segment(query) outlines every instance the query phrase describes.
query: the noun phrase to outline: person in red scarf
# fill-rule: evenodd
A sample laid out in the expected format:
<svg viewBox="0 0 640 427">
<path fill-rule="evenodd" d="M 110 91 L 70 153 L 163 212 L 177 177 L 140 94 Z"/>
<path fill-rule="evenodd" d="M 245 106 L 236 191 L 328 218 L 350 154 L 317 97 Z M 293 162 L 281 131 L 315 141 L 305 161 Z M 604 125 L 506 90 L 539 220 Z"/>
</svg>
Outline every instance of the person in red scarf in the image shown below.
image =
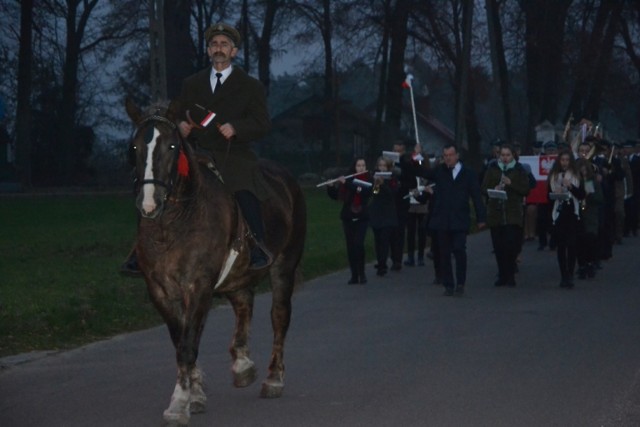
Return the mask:
<svg viewBox="0 0 640 427">
<path fill-rule="evenodd" d="M 346 175 L 358 174 L 347 179 L 342 176 L 336 181 L 335 185 L 327 187 L 328 195 L 333 199 L 342 201 L 343 205 L 340 215 L 342 221 L 351 275 L 348 284 L 365 284 L 367 280 L 365 273 L 365 241 L 366 233 L 369 223 L 369 214 L 367 206 L 372 190 L 372 186 L 365 159 L 360 157 L 355 159 Z"/>
</svg>

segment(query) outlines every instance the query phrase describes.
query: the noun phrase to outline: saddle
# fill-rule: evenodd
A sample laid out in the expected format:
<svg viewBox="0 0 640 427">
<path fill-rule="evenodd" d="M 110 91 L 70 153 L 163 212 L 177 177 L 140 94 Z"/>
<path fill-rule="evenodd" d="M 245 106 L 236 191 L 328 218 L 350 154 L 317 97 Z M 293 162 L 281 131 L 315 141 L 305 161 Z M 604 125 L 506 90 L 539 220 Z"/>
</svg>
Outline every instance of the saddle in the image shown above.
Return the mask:
<svg viewBox="0 0 640 427">
<path fill-rule="evenodd" d="M 203 165 L 207 167 L 216 177 L 218 179 L 224 184 L 224 181 L 220 172 L 216 165 L 215 158 L 207 151 L 197 148 L 195 150 L 195 156 L 198 163 Z"/>
</svg>

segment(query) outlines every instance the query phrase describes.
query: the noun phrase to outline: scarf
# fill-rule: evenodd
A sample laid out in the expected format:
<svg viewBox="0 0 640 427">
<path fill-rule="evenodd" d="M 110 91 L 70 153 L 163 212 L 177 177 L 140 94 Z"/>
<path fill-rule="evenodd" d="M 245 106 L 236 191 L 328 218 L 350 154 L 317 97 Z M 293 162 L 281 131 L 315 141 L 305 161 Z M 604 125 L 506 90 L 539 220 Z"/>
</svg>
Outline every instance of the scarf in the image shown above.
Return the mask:
<svg viewBox="0 0 640 427">
<path fill-rule="evenodd" d="M 573 175 L 572 171 L 565 171 L 553 175 L 550 180 L 550 184 L 551 192 L 556 193 L 563 193 L 569 191 L 563 185 L 563 180 L 568 179 L 573 187 L 580 187 L 580 181 L 578 177 Z M 554 224 L 559 215 L 561 204 L 566 203 L 573 203 L 574 213 L 578 218 L 580 211 L 579 201 L 573 194 L 569 192 L 571 198 L 567 201 L 555 200 L 553 208 L 552 217 Z"/>
<path fill-rule="evenodd" d="M 362 210 L 362 195 L 361 197 L 362 186 L 357 186 L 353 192 L 351 200 L 351 205 L 350 207 L 353 213 L 360 213 Z M 364 181 L 370 182 L 370 181 L 364 172 L 354 177 Z M 343 186 L 343 188 L 346 192 L 346 186 Z"/>
<path fill-rule="evenodd" d="M 499 161 L 499 166 L 501 170 L 503 173 L 509 170 L 514 168 L 516 164 L 516 160 L 514 159 L 507 164 L 500 162 Z"/>
</svg>

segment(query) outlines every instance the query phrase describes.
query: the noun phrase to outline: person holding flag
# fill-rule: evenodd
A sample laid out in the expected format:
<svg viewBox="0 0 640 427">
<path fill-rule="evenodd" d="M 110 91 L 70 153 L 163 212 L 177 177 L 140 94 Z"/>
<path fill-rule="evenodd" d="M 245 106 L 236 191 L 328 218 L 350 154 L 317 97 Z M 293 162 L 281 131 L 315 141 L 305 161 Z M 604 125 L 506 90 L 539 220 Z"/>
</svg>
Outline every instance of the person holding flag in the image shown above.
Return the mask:
<svg viewBox="0 0 640 427">
<path fill-rule="evenodd" d="M 471 226 L 470 207 L 470 198 L 476 214 L 476 222 L 478 229 L 483 229 L 486 224 L 486 209 L 483 202 L 478 177 L 474 171 L 459 161 L 459 154 L 455 145 L 449 144 L 443 147 L 443 163 L 434 168 L 426 169 L 415 168 L 416 175 L 427 179 L 435 183 L 433 206 L 430 214 L 429 229 L 433 231 L 438 242 L 443 284 L 445 288 L 444 296 L 461 296 L 465 293 L 467 270 L 466 238 Z M 452 260 L 452 254 L 455 259 L 456 267 L 456 273 L 454 279 Z"/>
<path fill-rule="evenodd" d="M 224 23 L 218 23 L 208 28 L 204 34 L 212 66 L 186 78 L 183 82 L 180 95 L 174 102 L 177 107 L 179 118 L 178 126 L 183 137 L 187 138 L 199 148 L 209 151 L 216 161 L 225 184 L 235 196 L 256 243 L 251 252 L 251 269 L 259 269 L 269 266 L 273 260 L 264 246 L 264 228 L 261 212 L 261 201 L 267 200 L 271 191 L 267 185 L 258 167 L 256 154 L 251 150 L 250 143 L 264 137 L 272 127 L 267 106 L 265 90 L 260 82 L 232 63 L 238 52 L 241 42 L 240 33 L 233 27 Z"/>
</svg>

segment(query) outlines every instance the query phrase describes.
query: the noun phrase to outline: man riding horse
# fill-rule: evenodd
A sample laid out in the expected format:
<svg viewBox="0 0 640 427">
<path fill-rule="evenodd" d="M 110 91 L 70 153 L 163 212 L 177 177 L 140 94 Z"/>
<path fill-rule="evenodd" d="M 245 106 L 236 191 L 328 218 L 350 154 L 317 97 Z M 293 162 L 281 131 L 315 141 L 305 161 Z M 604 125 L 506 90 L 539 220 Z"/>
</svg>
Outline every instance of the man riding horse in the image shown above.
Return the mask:
<svg viewBox="0 0 640 427">
<path fill-rule="evenodd" d="M 173 102 L 174 110 L 178 112 L 180 133 L 196 147 L 211 154 L 226 186 L 235 197 L 252 234 L 255 243 L 251 251 L 250 269 L 260 269 L 268 267 L 272 262 L 272 257 L 264 244 L 264 230 L 260 203 L 269 197 L 270 191 L 258 167 L 256 154 L 251 150 L 250 143 L 265 136 L 271 127 L 264 87 L 260 82 L 232 63 L 238 52 L 242 37 L 235 28 L 224 23 L 218 23 L 205 30 L 205 39 L 207 43 L 207 53 L 213 65 L 190 76 L 183 81 L 181 93 Z M 123 267 L 124 271 L 135 269 L 135 265 L 130 258 Z"/>
<path fill-rule="evenodd" d="M 264 88 L 259 81 L 251 77 L 238 67 L 232 65 L 231 61 L 237 55 L 241 39 L 239 32 L 228 24 L 220 23 L 206 29 L 207 52 L 213 65 L 185 79 L 178 100 L 180 117 L 185 119 L 178 124 L 182 137 L 188 137 L 198 147 L 211 152 L 219 165 L 224 182 L 236 198 L 256 242 L 251 254 L 251 269 L 261 269 L 271 264 L 271 257 L 264 245 L 264 230 L 261 213 L 260 199 L 265 200 L 270 193 L 257 166 L 257 158 L 249 143 L 266 135 L 271 126 Z M 203 118 L 198 124 L 192 118 Z M 216 115 L 205 125 L 212 113 Z"/>
</svg>

